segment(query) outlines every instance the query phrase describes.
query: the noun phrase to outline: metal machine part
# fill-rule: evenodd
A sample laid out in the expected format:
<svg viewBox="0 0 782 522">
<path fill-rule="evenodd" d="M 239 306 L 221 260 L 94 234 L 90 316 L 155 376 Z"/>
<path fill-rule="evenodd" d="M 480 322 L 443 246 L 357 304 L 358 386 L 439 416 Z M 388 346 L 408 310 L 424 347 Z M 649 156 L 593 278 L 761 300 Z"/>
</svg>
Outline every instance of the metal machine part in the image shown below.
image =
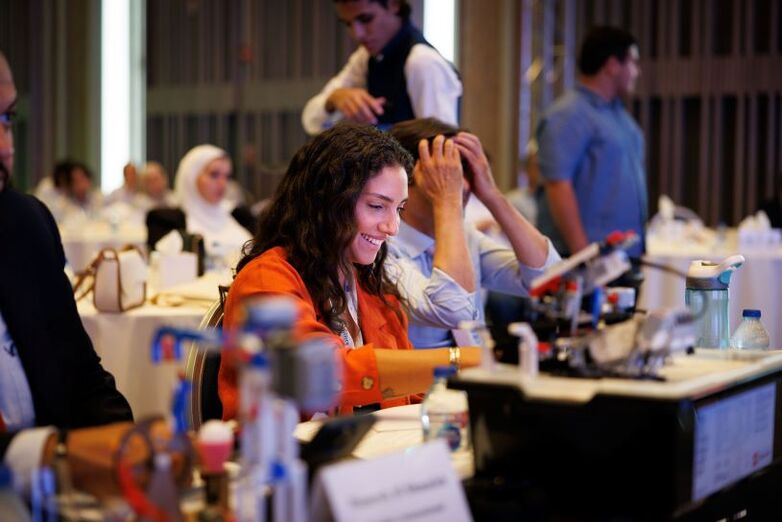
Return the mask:
<svg viewBox="0 0 782 522">
<path fill-rule="evenodd" d="M 634 313 L 636 292 L 631 288 L 623 288 L 610 291 L 606 286 L 631 271 L 631 263 L 623 250 L 637 241 L 636 235 L 615 233 L 601 243 L 593 243 L 583 250 L 553 266 L 533 282 L 532 294 L 536 316 L 529 321 L 548 351 L 540 356 L 545 369 L 555 373 L 586 377 L 605 376 L 619 376 L 631 378 L 659 378 L 658 372 L 667 358 L 674 354 L 685 352 L 694 346 L 694 316 L 684 308 L 657 310 L 647 314 Z"/>
</svg>

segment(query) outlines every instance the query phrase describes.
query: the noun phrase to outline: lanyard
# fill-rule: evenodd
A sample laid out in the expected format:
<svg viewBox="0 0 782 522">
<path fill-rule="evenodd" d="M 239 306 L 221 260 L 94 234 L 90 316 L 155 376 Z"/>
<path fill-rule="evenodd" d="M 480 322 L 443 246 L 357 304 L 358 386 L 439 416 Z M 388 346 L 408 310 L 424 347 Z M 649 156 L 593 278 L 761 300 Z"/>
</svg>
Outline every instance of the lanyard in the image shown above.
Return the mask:
<svg viewBox="0 0 782 522">
<path fill-rule="evenodd" d="M 358 309 L 356 285 L 355 275 L 354 273 L 348 281 L 347 279 L 344 288 L 347 305 L 347 309 L 348 317 L 341 321 L 339 334 L 346 346 L 351 348 L 355 348 L 364 344 L 363 337 L 359 324 L 358 315 Z M 352 335 L 348 326 L 347 321 L 352 321 L 355 328 L 356 336 Z"/>
</svg>

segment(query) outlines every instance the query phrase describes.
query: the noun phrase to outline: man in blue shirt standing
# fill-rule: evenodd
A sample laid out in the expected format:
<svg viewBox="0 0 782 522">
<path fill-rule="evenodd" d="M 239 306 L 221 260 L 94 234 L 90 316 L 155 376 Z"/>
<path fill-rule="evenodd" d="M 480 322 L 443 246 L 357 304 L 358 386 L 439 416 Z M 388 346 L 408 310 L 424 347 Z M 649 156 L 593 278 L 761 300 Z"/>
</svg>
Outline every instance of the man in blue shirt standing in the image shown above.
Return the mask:
<svg viewBox="0 0 782 522">
<path fill-rule="evenodd" d="M 647 218 L 647 193 L 643 135 L 638 125 L 624 108 L 623 97 L 633 93 L 640 73 L 637 40 L 626 31 L 611 27 L 597 27 L 590 31 L 582 44 L 578 64 L 581 75 L 578 85 L 559 98 L 541 119 L 537 131 L 540 170 L 545 191 L 538 194 L 539 211 L 538 226 L 542 233 L 550 237 L 559 251 L 566 255 L 577 252 L 592 242 L 604 239 L 613 230 L 634 230 L 643 240 L 627 252 L 635 258 L 644 252 L 644 229 Z"/>
</svg>

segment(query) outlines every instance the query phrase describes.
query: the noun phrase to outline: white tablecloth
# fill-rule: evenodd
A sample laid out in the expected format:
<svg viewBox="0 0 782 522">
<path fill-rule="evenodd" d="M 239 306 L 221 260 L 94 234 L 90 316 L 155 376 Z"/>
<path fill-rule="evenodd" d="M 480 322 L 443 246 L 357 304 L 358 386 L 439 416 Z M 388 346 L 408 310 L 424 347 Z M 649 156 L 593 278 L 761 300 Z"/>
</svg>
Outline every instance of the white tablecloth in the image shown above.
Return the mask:
<svg viewBox="0 0 782 522">
<path fill-rule="evenodd" d="M 171 391 L 178 380 L 177 373 L 185 365 L 168 362 L 156 365 L 151 362 L 150 345 L 153 335 L 163 325 L 197 328 L 207 309 L 199 306 L 162 307 L 147 305 L 121 314 L 100 313 L 95 310 L 91 302 L 86 299 L 80 302 L 78 308 L 84 325 L 102 362 L 103 367 L 114 375 L 118 388 L 129 401 L 136 419 L 152 414 L 167 413 L 170 408 Z"/>
<path fill-rule="evenodd" d="M 62 228 L 60 231 L 66 258 L 73 272 L 80 272 L 86 268 L 102 248 L 110 247 L 119 248 L 129 244 L 139 247 L 143 253 L 146 253 L 147 230 L 145 226 L 134 223 L 124 223 L 113 229 L 107 222 L 99 221 L 90 221 L 79 227 Z"/>
<path fill-rule="evenodd" d="M 691 242 L 674 244 L 650 239 L 647 244 L 647 258 L 655 263 L 664 264 L 685 272 L 693 259 L 720 261 L 731 254 L 740 253 L 746 258 L 746 263 L 733 274 L 730 285 L 730 324 L 732 333 L 740 322 L 743 309 L 752 308 L 761 310 L 763 323 L 769 333 L 771 348 L 782 348 L 782 248 L 760 249 L 740 248 L 734 233 L 729 233 L 724 242 L 700 244 Z M 645 278 L 638 306 L 648 310 L 661 307 L 684 306 L 685 279 L 648 267 L 644 271 Z"/>
</svg>

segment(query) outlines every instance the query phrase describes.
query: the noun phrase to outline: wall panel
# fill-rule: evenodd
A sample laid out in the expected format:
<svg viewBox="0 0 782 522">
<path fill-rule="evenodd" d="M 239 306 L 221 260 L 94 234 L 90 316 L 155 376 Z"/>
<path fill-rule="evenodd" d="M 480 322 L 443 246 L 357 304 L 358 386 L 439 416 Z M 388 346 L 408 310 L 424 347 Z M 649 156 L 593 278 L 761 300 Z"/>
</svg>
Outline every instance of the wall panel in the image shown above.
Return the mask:
<svg viewBox="0 0 782 522">
<path fill-rule="evenodd" d="M 293 153 L 307 140 L 299 120 L 302 107 L 344 63 L 353 46 L 337 20 L 331 0 L 167 0 L 147 3 L 148 43 L 147 119 L 150 129 L 147 142 L 147 157 L 161 162 L 173 177 L 178 161 L 189 148 L 199 143 L 210 142 L 227 149 L 233 158 L 236 177 L 256 198 L 269 196 Z"/>
</svg>

